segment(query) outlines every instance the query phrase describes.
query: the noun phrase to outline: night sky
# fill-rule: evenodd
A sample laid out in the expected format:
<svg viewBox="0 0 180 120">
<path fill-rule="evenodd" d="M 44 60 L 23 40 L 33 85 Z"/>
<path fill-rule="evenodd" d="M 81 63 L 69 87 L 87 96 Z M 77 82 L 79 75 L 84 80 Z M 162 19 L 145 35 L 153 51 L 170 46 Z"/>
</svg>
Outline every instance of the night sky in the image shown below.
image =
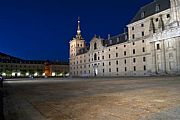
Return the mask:
<svg viewBox="0 0 180 120">
<path fill-rule="evenodd" d="M 24 59 L 39 60 L 68 60 L 69 56 L 69 41 L 76 35 L 77 19 L 79 15 L 81 19 L 81 27 L 82 35 L 89 44 L 89 42 L 95 34 L 99 35 L 104 38 L 107 38 L 107 34 L 115 35 L 123 32 L 125 27 L 135 15 L 139 8 L 154 0 L 0 0 L 0 51 L 7 54 Z"/>
</svg>

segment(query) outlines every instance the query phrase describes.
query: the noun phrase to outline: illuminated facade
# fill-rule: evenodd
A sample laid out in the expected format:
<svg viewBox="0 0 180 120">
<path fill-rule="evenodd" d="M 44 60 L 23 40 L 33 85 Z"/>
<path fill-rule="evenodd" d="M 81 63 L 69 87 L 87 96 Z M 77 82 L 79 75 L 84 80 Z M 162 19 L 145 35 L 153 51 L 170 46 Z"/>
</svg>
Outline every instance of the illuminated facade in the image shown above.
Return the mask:
<svg viewBox="0 0 180 120">
<path fill-rule="evenodd" d="M 13 77 L 24 77 L 33 76 L 37 77 L 46 76 L 50 77 L 53 76 L 60 76 L 65 75 L 69 73 L 69 67 L 68 63 L 64 62 L 59 62 L 48 61 L 30 60 L 24 60 L 14 57 L 1 53 L 0 54 L 0 74 L 4 75 L 2 76 Z"/>
<path fill-rule="evenodd" d="M 70 75 L 73 76 L 140 76 L 163 75 L 167 75 L 171 74 L 173 75 L 180 74 L 180 0 L 154 0 L 152 3 L 148 4 L 140 9 L 135 16 L 127 26 L 128 28 L 128 32 L 111 37 L 109 34 L 108 39 L 104 39 L 97 36 L 94 36 L 90 42 L 90 46 L 86 46 L 85 40 L 81 36 L 80 24 L 80 20 L 78 20 L 78 28 L 76 37 L 70 41 Z"/>
</svg>

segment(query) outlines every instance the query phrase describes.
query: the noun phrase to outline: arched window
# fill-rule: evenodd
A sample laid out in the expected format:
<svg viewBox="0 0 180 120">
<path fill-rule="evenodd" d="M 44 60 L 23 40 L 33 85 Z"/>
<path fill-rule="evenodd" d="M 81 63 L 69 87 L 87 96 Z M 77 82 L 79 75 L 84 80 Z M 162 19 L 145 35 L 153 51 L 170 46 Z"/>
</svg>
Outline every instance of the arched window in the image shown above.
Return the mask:
<svg viewBox="0 0 180 120">
<path fill-rule="evenodd" d="M 97 49 L 97 43 L 94 43 L 94 50 Z"/>
<path fill-rule="evenodd" d="M 97 54 L 95 52 L 94 56 L 94 60 L 97 60 Z"/>
</svg>

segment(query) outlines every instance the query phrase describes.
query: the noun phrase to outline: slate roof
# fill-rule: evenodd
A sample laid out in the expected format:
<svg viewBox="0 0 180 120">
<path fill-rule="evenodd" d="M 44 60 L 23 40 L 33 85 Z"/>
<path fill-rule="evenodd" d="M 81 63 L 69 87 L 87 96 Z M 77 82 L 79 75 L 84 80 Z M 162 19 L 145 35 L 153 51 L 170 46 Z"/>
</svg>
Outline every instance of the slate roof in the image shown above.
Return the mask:
<svg viewBox="0 0 180 120">
<path fill-rule="evenodd" d="M 105 46 L 108 46 L 106 47 L 110 46 L 122 43 L 127 41 L 128 39 L 128 33 L 122 33 L 124 34 L 120 34 L 115 36 L 110 37 L 110 39 L 109 40 L 105 40 Z"/>
<path fill-rule="evenodd" d="M 133 19 L 131 20 L 130 24 L 145 18 L 155 14 L 161 12 L 170 8 L 170 0 L 154 0 L 154 1 L 142 7 L 141 8 L 137 13 Z M 159 11 L 156 11 L 156 7 L 158 4 L 160 8 Z M 141 17 L 141 15 L 144 11 L 144 17 Z"/>
<path fill-rule="evenodd" d="M 10 56 L 12 55 L 8 55 L 4 53 L 1 53 L 0 51 L 0 62 L 3 63 L 12 63 L 27 64 L 45 64 L 43 63 L 47 62 L 47 60 L 24 60 L 16 57 Z M 65 61 L 48 61 L 50 63 L 53 65 L 68 65 L 69 63 Z"/>
</svg>

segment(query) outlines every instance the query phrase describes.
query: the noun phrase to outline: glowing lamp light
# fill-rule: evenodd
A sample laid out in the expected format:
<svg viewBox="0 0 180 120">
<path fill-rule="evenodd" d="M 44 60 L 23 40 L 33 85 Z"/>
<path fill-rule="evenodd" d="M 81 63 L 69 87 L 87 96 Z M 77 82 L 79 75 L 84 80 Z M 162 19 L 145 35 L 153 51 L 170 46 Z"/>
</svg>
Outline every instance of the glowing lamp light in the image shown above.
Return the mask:
<svg viewBox="0 0 180 120">
<path fill-rule="evenodd" d="M 56 75 L 54 71 L 52 74 L 52 76 L 55 76 Z"/>
<path fill-rule="evenodd" d="M 29 73 L 27 71 L 26 76 L 29 76 Z"/>
<path fill-rule="evenodd" d="M 38 76 L 38 75 L 37 71 L 34 75 L 34 76 Z"/>
<path fill-rule="evenodd" d="M 18 71 L 17 76 L 21 76 L 21 73 L 19 72 Z"/>
<path fill-rule="evenodd" d="M 6 76 L 6 73 L 2 73 L 2 76 Z"/>
<path fill-rule="evenodd" d="M 14 72 L 13 71 L 12 76 L 15 76 L 16 73 Z"/>
<path fill-rule="evenodd" d="M 44 76 L 45 76 L 45 73 L 41 74 Z"/>
<path fill-rule="evenodd" d="M 59 76 L 63 76 L 63 74 L 61 72 Z"/>
</svg>

